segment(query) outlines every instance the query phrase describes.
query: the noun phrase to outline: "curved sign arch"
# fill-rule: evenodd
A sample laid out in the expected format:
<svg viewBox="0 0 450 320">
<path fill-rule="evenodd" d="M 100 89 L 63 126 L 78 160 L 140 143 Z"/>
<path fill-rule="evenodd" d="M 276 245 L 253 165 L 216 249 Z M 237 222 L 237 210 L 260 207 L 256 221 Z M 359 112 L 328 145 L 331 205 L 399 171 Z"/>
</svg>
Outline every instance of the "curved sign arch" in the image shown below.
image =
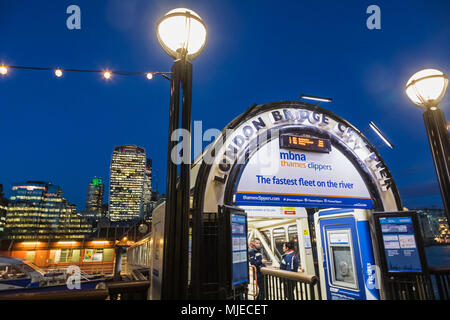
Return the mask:
<svg viewBox="0 0 450 320">
<path fill-rule="evenodd" d="M 217 212 L 217 206 L 225 204 L 249 204 L 270 206 L 269 202 L 265 204 L 250 194 L 259 193 L 277 197 L 280 193 L 285 199 L 271 200 L 274 205 L 329 207 L 350 207 L 383 211 L 397 211 L 402 209 L 400 197 L 394 181 L 387 167 L 376 149 L 358 129 L 328 110 L 310 104 L 296 101 L 281 101 L 255 106 L 232 121 L 203 153 L 193 168 L 197 176 L 194 192 L 194 207 L 197 212 Z M 315 144 L 318 139 L 331 145 L 328 153 L 323 150 L 319 153 L 306 150 L 280 148 L 279 140 L 284 135 L 301 138 L 303 143 Z M 296 168 L 294 176 L 289 168 Z M 266 160 L 267 169 L 261 160 Z"/>
</svg>

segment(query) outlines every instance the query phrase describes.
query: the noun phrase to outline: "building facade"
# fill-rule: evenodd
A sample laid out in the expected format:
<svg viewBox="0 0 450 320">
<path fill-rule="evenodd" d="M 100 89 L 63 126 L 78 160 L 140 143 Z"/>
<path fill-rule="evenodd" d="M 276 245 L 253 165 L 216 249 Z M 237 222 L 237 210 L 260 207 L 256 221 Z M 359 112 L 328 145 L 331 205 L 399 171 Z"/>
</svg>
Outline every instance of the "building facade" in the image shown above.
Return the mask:
<svg viewBox="0 0 450 320">
<path fill-rule="evenodd" d="M 429 208 L 425 208 L 416 210 L 418 216 L 423 238 L 426 243 L 450 243 L 450 233 L 447 218 L 443 209 Z"/>
<path fill-rule="evenodd" d="M 6 220 L 6 235 L 8 239 L 17 240 L 48 240 L 71 239 L 84 239 L 88 234 L 92 232 L 92 225 L 87 222 L 81 215 L 76 212 L 76 206 L 71 204 L 63 197 L 61 188 L 48 182 L 34 181 L 29 181 L 22 183 L 14 184 L 12 188 L 13 193 L 10 199 Z"/>
<path fill-rule="evenodd" d="M 94 220 L 98 220 L 102 215 L 103 210 L 104 188 L 103 179 L 99 178 L 93 178 L 91 182 L 89 183 L 87 196 L 86 203 L 85 216 L 88 216 Z"/>
<path fill-rule="evenodd" d="M 6 240 L 0 241 L 0 256 L 19 258 L 31 262 L 41 269 L 65 269 L 70 266 L 78 266 L 82 272 L 89 273 L 112 274 L 114 270 L 114 241 L 91 239 L 87 239 L 82 241 L 31 241 L 16 241 Z"/>
<path fill-rule="evenodd" d="M 8 207 L 8 201 L 4 196 L 3 190 L 3 186 L 4 185 L 0 184 L 0 239 L 3 237 L 5 229 L 6 223 L 6 219 Z"/>
<path fill-rule="evenodd" d="M 144 182 L 146 179 L 146 165 L 147 161 L 146 154 L 144 149 L 136 146 L 119 146 L 114 149 L 112 158 L 110 174 L 109 216 L 111 221 L 128 221 L 138 219 L 143 216 L 144 196 Z"/>
<path fill-rule="evenodd" d="M 148 217 L 151 215 L 152 209 L 152 190 L 153 192 L 152 183 L 152 159 L 148 158 L 146 160 L 146 165 L 144 171 L 144 176 L 143 197 L 143 217 Z"/>
</svg>

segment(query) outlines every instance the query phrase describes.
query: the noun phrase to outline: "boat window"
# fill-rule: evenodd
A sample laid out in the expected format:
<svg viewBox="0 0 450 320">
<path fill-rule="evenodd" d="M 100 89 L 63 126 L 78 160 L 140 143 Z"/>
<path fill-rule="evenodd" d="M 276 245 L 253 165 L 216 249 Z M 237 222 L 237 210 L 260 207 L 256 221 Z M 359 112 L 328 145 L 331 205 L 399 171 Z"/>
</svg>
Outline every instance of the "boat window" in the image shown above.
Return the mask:
<svg viewBox="0 0 450 320">
<path fill-rule="evenodd" d="M 26 260 L 32 262 L 34 262 L 35 256 L 35 251 L 27 251 L 26 256 Z"/>
<path fill-rule="evenodd" d="M 56 250 L 50 250 L 49 258 L 48 261 L 49 263 L 53 263 L 55 259 L 55 256 Z"/>
<path fill-rule="evenodd" d="M 104 249 L 104 259 L 102 260 L 107 261 L 112 261 L 113 259 L 113 249 L 111 248 L 106 248 L 108 249 Z"/>
<path fill-rule="evenodd" d="M 286 242 L 286 235 L 284 226 L 273 230 L 273 237 L 275 246 L 274 251 L 274 252 L 281 262 L 281 260 L 283 252 L 283 242 Z"/>
<path fill-rule="evenodd" d="M 261 233 L 263 240 L 268 244 L 269 248 L 267 248 L 262 245 L 261 249 L 261 253 L 263 256 L 263 258 L 267 260 L 267 265 L 271 265 L 272 263 L 272 261 L 269 255 L 267 254 L 267 250 L 273 251 L 272 250 L 272 248 L 270 236 L 270 230 L 265 230 L 261 232 Z"/>
<path fill-rule="evenodd" d="M 80 251 L 82 250 L 78 249 L 73 249 L 72 252 L 71 258 L 71 262 L 79 262 L 80 260 Z"/>
<path fill-rule="evenodd" d="M 9 266 L 4 265 L 0 265 L 0 280 L 3 280 L 7 279 L 8 267 Z"/>
<path fill-rule="evenodd" d="M 103 249 L 94 249 L 93 257 L 92 261 L 102 261 L 103 259 Z"/>
<path fill-rule="evenodd" d="M 273 249 L 272 247 L 271 234 L 270 230 L 263 230 L 261 234 L 263 235 L 264 239 L 269 246 L 272 251 Z"/>
<path fill-rule="evenodd" d="M 288 241 L 290 241 L 294 243 L 294 250 L 295 254 L 297 257 L 300 265 L 299 245 L 298 240 L 298 232 L 297 225 L 291 225 L 289 226 L 288 227 Z"/>
<path fill-rule="evenodd" d="M 49 259 L 49 263 L 64 263 L 75 262 L 79 262 L 80 258 L 80 249 L 58 249 L 54 250 L 50 251 Z M 87 261 L 88 257 L 85 256 L 85 260 L 83 261 Z M 88 248 L 86 251 L 85 249 L 85 255 L 87 250 L 89 250 Z"/>
<path fill-rule="evenodd" d="M 35 269 L 29 265 L 27 264 L 23 264 L 22 266 L 22 270 L 24 270 L 24 272 L 29 273 L 34 272 L 37 270 Z"/>
<path fill-rule="evenodd" d="M 18 268 L 14 266 L 8 265 L 10 266 L 4 266 L 0 267 L 0 279 L 3 280 L 12 280 L 16 279 L 27 278 L 28 276 L 27 274 Z"/>
<path fill-rule="evenodd" d="M 64 249 L 60 250 L 59 262 L 63 263 L 67 262 L 69 255 L 69 253 L 70 249 Z"/>
</svg>

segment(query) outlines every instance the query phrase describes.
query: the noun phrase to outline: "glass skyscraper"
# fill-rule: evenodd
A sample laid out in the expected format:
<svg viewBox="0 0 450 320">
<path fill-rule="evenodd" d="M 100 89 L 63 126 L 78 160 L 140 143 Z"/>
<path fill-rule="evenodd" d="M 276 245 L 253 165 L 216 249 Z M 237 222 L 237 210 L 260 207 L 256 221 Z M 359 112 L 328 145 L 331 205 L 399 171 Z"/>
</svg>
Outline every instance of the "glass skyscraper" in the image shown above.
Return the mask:
<svg viewBox="0 0 450 320">
<path fill-rule="evenodd" d="M 86 203 L 86 207 L 85 211 L 92 215 L 96 217 L 97 219 L 101 217 L 104 195 L 104 186 L 102 178 L 93 178 L 91 182 L 89 183 Z"/>
<path fill-rule="evenodd" d="M 6 231 L 8 239 L 21 240 L 82 239 L 92 231 L 92 226 L 86 222 L 84 218 L 76 212 L 76 206 L 71 204 L 63 197 L 61 188 L 48 182 L 34 181 L 28 181 L 26 182 L 13 185 L 12 190 L 13 194 L 10 199 L 6 221 Z"/>
<path fill-rule="evenodd" d="M 136 146 L 119 146 L 114 149 L 111 166 L 110 176 L 109 216 L 111 221 L 127 221 L 142 218 L 144 209 L 144 181 L 146 181 L 146 154 L 144 149 Z"/>
</svg>

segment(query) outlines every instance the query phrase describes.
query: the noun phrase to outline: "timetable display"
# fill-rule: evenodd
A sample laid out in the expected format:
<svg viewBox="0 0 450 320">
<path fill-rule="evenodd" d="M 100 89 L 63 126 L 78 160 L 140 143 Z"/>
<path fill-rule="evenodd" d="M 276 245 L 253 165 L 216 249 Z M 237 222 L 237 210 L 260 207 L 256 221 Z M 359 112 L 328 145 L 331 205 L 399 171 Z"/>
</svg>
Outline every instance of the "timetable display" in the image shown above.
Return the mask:
<svg viewBox="0 0 450 320">
<path fill-rule="evenodd" d="M 327 153 L 331 152 L 331 143 L 329 139 L 322 138 L 304 137 L 292 135 L 280 135 L 280 148 L 295 149 Z"/>
<path fill-rule="evenodd" d="M 419 273 L 423 271 L 422 264 L 420 257 L 419 249 L 417 245 L 413 221 L 411 217 L 404 216 L 406 217 L 380 217 L 379 220 L 386 262 L 387 271 L 403 273 L 412 272 Z"/>
<path fill-rule="evenodd" d="M 232 285 L 233 287 L 240 284 L 248 282 L 248 269 L 247 246 L 247 220 L 245 216 L 239 214 L 231 213 L 231 234 L 232 262 Z"/>
</svg>

